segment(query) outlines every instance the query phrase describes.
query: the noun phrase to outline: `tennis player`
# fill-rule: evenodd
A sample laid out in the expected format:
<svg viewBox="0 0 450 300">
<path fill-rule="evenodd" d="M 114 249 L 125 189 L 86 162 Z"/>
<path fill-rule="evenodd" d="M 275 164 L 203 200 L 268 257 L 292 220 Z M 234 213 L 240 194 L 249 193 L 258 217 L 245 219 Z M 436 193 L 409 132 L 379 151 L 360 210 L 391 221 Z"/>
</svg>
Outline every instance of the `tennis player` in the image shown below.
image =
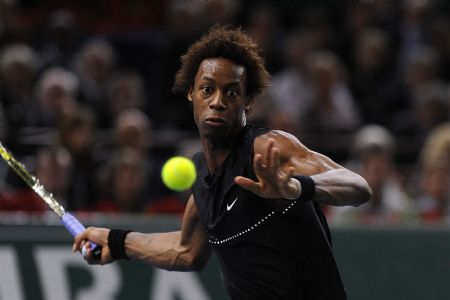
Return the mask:
<svg viewBox="0 0 450 300">
<path fill-rule="evenodd" d="M 101 259 L 95 260 L 88 249 L 85 259 L 91 264 L 106 264 L 118 259 L 138 260 L 163 269 L 181 271 L 202 270 L 213 251 L 217 254 L 221 265 L 225 287 L 232 299 L 302 299 L 333 300 L 346 299 L 344 288 L 332 253 L 329 229 L 319 204 L 344 205 L 359 205 L 369 200 L 371 193 L 369 186 L 362 177 L 342 167 L 323 155 L 310 150 L 291 134 L 246 123 L 246 116 L 255 98 L 269 83 L 269 75 L 259 54 L 257 46 L 242 30 L 226 27 L 215 27 L 189 48 L 176 75 L 174 91 L 184 93 L 193 105 L 193 112 L 203 147 L 194 157 L 198 176 L 185 210 L 181 230 L 176 232 L 147 234 L 114 229 L 90 228 L 76 237 L 73 250 L 77 252 L 89 240 L 103 247 Z"/>
</svg>

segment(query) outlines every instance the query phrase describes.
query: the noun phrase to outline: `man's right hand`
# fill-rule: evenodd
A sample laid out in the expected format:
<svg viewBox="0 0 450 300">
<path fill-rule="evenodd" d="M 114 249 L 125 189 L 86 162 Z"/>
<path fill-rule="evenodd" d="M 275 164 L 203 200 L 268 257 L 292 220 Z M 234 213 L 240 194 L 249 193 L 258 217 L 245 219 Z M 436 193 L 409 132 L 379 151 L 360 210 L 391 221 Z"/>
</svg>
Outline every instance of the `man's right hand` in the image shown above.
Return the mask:
<svg viewBox="0 0 450 300">
<path fill-rule="evenodd" d="M 111 263 L 114 259 L 112 258 L 110 250 L 108 244 L 108 236 L 111 229 L 103 228 L 89 227 L 83 232 L 77 235 L 74 240 L 73 249 L 74 252 L 81 251 L 84 246 L 86 251 L 84 258 L 89 264 L 100 264 L 102 265 Z M 94 258 L 91 249 L 90 241 L 94 243 L 102 248 L 101 253 L 100 259 Z"/>
</svg>

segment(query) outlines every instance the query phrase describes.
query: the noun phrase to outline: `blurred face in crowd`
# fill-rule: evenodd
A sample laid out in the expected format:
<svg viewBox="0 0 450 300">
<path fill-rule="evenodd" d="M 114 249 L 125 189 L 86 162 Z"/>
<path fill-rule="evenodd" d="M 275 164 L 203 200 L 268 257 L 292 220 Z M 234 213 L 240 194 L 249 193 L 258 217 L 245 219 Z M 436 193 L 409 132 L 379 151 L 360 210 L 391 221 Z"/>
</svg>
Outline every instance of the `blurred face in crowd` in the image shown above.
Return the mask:
<svg viewBox="0 0 450 300">
<path fill-rule="evenodd" d="M 363 166 L 362 175 L 367 181 L 369 185 L 372 189 L 374 193 L 381 190 L 387 177 L 388 177 L 391 169 L 390 160 L 387 154 L 380 152 L 373 152 L 365 155 L 363 162 Z"/>
<path fill-rule="evenodd" d="M 146 176 L 142 166 L 138 160 L 130 162 L 123 162 L 119 165 L 118 165 L 114 171 L 113 183 L 113 187 L 114 198 L 118 205 L 125 211 L 133 211 L 139 207 L 140 197 L 142 193 L 145 186 Z"/>
<path fill-rule="evenodd" d="M 56 85 L 50 85 L 42 90 L 40 97 L 40 103 L 42 107 L 46 112 L 50 113 L 58 118 L 64 113 L 66 106 L 70 105 L 74 100 L 64 89 L 63 87 Z"/>
<path fill-rule="evenodd" d="M 69 175 L 71 167 L 71 163 L 70 156 L 62 153 L 58 154 L 53 153 L 48 151 L 41 151 L 38 156 L 36 170 L 36 175 L 39 180 L 49 191 L 58 195 L 65 192 L 68 186 L 70 176 Z"/>
<path fill-rule="evenodd" d="M 140 80 L 137 76 L 133 75 L 123 75 L 117 77 L 112 80 L 109 88 L 110 90 L 109 101 L 108 105 L 112 116 L 117 116 L 121 112 L 133 108 L 138 108 L 142 106 L 143 98 L 143 93 Z"/>
<path fill-rule="evenodd" d="M 224 58 L 214 58 L 210 59 L 205 59 L 200 65 L 196 74 L 194 84 L 188 95 L 189 100 L 192 101 L 194 109 L 194 119 L 199 129 L 200 136 L 214 142 L 221 142 L 227 140 L 242 128 L 245 124 L 245 112 L 249 107 L 249 100 L 245 97 L 246 93 L 246 79 L 247 75 L 244 67 Z"/>
<path fill-rule="evenodd" d="M 422 175 L 421 184 L 422 190 L 428 195 L 437 200 L 442 207 L 447 207 L 450 195 L 450 189 L 449 185 L 450 181 L 450 170 L 445 167 L 441 167 L 433 166 L 431 167 L 426 167 Z"/>
<path fill-rule="evenodd" d="M 63 143 L 70 151 L 73 154 L 78 155 L 82 155 L 88 153 L 94 143 L 95 139 L 95 120 L 93 115 L 91 111 L 87 110 L 80 109 L 78 110 L 71 111 L 63 117 L 60 130 Z"/>
<path fill-rule="evenodd" d="M 89 123 L 82 123 L 84 124 L 80 124 L 76 131 L 73 132 L 70 139 L 71 143 L 71 149 L 75 151 L 74 152 L 78 153 L 82 153 L 89 149 L 89 148 L 93 143 L 94 136 L 93 138 L 94 129 L 93 124 Z"/>
</svg>

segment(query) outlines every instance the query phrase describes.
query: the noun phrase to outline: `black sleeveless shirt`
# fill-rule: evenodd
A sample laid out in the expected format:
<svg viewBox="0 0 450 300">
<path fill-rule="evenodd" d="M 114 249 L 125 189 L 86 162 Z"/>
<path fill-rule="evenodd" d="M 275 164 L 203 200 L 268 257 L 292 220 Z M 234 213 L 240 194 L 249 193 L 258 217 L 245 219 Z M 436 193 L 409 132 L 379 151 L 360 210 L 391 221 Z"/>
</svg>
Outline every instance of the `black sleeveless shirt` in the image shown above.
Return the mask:
<svg viewBox="0 0 450 300">
<path fill-rule="evenodd" d="M 319 206 L 313 202 L 303 202 L 280 199 L 265 199 L 241 188 L 234 182 L 234 178 L 239 175 L 257 180 L 252 166 L 253 152 L 253 142 L 256 137 L 270 130 L 264 127 L 248 124 L 242 129 L 235 147 L 215 174 L 209 174 L 204 153 L 199 151 L 193 159 L 197 169 L 198 177 L 192 189 L 197 211 L 209 236 L 209 241 L 218 257 L 221 265 L 225 287 L 233 299 L 276 299 L 337 300 L 346 299 L 344 290 L 330 246 L 328 227 Z"/>
</svg>

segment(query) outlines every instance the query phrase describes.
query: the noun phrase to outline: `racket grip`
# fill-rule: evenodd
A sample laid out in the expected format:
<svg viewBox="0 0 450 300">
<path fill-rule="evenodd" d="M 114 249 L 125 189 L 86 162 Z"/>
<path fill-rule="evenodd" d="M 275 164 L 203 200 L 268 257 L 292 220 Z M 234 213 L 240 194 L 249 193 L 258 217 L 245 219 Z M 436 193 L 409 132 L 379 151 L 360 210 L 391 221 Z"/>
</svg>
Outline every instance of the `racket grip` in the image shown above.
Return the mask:
<svg viewBox="0 0 450 300">
<path fill-rule="evenodd" d="M 69 213 L 65 213 L 61 218 L 61 222 L 65 227 L 71 234 L 74 237 L 80 233 L 86 230 L 86 229 L 74 216 Z M 90 247 L 92 251 L 93 255 L 93 257 L 99 259 L 101 255 L 101 247 L 92 242 L 90 242 Z"/>
</svg>

